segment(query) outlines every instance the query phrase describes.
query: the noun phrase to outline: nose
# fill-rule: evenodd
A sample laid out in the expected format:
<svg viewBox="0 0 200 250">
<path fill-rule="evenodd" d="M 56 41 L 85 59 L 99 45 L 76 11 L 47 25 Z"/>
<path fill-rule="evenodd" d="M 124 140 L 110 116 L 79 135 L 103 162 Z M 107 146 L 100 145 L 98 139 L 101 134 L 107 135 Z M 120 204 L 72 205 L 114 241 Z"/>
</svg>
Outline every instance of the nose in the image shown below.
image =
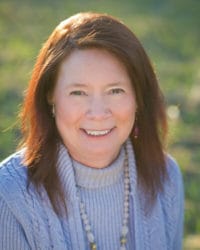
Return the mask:
<svg viewBox="0 0 200 250">
<path fill-rule="evenodd" d="M 106 101 L 103 97 L 92 97 L 89 102 L 86 114 L 87 118 L 94 120 L 101 120 L 109 118 L 111 115 L 112 114 L 111 109 Z"/>
</svg>

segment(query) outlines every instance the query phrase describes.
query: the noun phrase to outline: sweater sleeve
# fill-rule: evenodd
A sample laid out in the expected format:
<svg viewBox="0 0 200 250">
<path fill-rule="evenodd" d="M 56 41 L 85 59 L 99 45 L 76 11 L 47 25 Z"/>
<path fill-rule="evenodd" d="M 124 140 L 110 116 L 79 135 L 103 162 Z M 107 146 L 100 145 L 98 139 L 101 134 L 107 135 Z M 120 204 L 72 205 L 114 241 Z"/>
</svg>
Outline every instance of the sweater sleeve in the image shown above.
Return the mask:
<svg viewBox="0 0 200 250">
<path fill-rule="evenodd" d="M 170 191 L 168 194 L 170 193 L 171 201 L 171 207 L 174 208 L 170 210 L 170 218 L 173 218 L 173 225 L 174 225 L 172 241 L 172 249 L 175 250 L 181 250 L 182 248 L 183 231 L 184 213 L 184 193 L 183 180 L 181 172 L 179 167 L 177 163 L 172 157 L 168 157 L 169 176 L 171 180 Z"/>
<path fill-rule="evenodd" d="M 183 182 L 181 174 L 178 168 L 178 172 L 179 180 L 177 184 L 177 219 L 175 235 L 173 245 L 173 250 L 183 249 L 182 248 L 183 231 L 184 219 L 184 193 Z"/>
<path fill-rule="evenodd" d="M 30 248 L 29 244 L 28 243 L 22 227 L 18 222 L 10 210 L 5 202 L 0 198 L 0 245 L 0 249 L 9 250 L 29 250 Z"/>
</svg>

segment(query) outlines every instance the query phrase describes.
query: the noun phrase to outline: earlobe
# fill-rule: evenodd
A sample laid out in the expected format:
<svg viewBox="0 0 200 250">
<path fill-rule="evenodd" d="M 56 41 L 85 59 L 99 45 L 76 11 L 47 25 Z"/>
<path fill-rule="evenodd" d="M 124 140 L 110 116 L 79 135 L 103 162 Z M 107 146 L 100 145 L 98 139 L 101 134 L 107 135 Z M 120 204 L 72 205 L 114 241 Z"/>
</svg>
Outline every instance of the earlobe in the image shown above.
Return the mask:
<svg viewBox="0 0 200 250">
<path fill-rule="evenodd" d="M 51 93 L 48 93 L 47 96 L 47 100 L 48 104 L 52 107 L 51 108 L 52 117 L 55 117 L 55 106 L 53 97 Z"/>
<path fill-rule="evenodd" d="M 54 102 L 52 93 L 48 92 L 47 95 L 47 101 L 49 105 L 53 105 Z"/>
</svg>

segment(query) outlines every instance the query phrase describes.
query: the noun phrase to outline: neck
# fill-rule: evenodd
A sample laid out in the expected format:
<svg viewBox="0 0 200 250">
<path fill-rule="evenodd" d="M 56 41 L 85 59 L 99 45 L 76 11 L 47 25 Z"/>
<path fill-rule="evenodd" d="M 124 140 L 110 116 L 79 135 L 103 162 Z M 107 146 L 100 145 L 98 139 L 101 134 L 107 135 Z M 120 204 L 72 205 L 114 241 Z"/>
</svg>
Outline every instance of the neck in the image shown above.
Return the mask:
<svg viewBox="0 0 200 250">
<path fill-rule="evenodd" d="M 90 155 L 84 156 L 86 155 L 79 155 L 79 156 L 72 154 L 74 153 L 69 152 L 71 157 L 76 161 L 88 167 L 93 168 L 100 169 L 108 167 L 117 157 L 119 153 L 120 152 L 114 153 L 116 154 L 98 155 Z"/>
<path fill-rule="evenodd" d="M 79 186 L 86 188 L 98 188 L 105 187 L 117 182 L 123 175 L 123 168 L 125 156 L 125 152 L 124 148 L 122 148 L 118 156 L 112 164 L 111 164 L 105 168 L 101 168 L 101 169 L 87 167 L 74 160 L 72 160 L 72 165 L 75 171 L 76 183 Z"/>
</svg>

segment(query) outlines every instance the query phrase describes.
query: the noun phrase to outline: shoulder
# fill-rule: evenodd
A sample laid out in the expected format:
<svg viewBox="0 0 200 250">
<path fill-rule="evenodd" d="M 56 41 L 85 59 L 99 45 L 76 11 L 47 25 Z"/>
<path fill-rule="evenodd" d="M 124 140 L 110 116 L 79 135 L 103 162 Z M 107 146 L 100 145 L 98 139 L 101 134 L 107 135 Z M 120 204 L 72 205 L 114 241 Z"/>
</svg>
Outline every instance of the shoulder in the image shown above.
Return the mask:
<svg viewBox="0 0 200 250">
<path fill-rule="evenodd" d="M 24 149 L 13 154 L 0 163 L 0 196 L 2 196 L 6 197 L 12 194 L 16 194 L 16 192 L 20 189 L 25 189 L 27 185 L 27 167 L 23 165 L 22 161 L 23 163 Z"/>
<path fill-rule="evenodd" d="M 183 183 L 182 175 L 181 170 L 177 162 L 170 154 L 166 155 L 166 162 L 167 178 L 165 188 L 170 188 L 170 187 L 174 189 L 175 188 L 177 188 L 182 189 Z"/>
<path fill-rule="evenodd" d="M 161 207 L 163 212 L 163 216 L 166 228 L 167 235 L 169 244 L 171 244 L 171 249 L 182 249 L 181 245 L 182 245 L 183 230 L 184 226 L 183 227 L 184 217 L 184 195 L 183 180 L 180 167 L 172 156 L 168 155 L 166 157 L 166 166 L 168 175 L 165 181 L 163 191 L 160 195 Z"/>
<path fill-rule="evenodd" d="M 171 217 L 173 213 L 177 218 L 180 211 L 181 213 L 183 212 L 184 200 L 184 196 L 183 179 L 182 175 L 181 170 L 177 162 L 172 156 L 168 155 L 166 155 L 166 159 L 167 177 L 164 183 L 164 186 L 163 191 L 160 195 L 160 198 L 164 209 L 167 209 L 170 214 Z"/>
<path fill-rule="evenodd" d="M 30 217 L 33 213 L 33 207 L 32 200 L 34 197 L 34 202 L 36 202 L 34 190 L 30 189 L 28 186 L 27 167 L 23 163 L 24 154 L 24 150 L 17 152 L 10 156 L 6 159 L 0 163 L 0 200 L 3 205 L 4 203 L 8 213 L 12 213 L 14 217 L 16 217 L 18 221 L 23 222 L 27 219 L 28 223 Z"/>
<path fill-rule="evenodd" d="M 46 231 L 46 216 L 42 201 L 37 194 L 36 190 L 32 186 L 28 186 L 27 167 L 23 163 L 24 153 L 24 149 L 10 156 L 2 162 L 0 164 L 0 207 L 2 210 L 2 216 L 0 216 L 0 228 L 5 222 L 7 226 L 8 224 L 8 229 L 6 233 L 10 233 L 11 230 L 20 237 L 23 237 L 24 232 L 26 235 L 26 239 L 32 247 L 31 249 L 36 249 L 35 245 L 36 241 L 40 243 L 44 237 L 48 237 Z"/>
<path fill-rule="evenodd" d="M 16 169 L 16 170 L 21 168 L 24 167 L 22 168 L 26 167 L 23 165 L 23 160 L 25 149 L 23 149 L 19 151 L 15 153 L 14 153 L 5 159 L 1 162 L 0 163 L 0 175 L 6 171 L 9 170 L 13 171 L 12 170 Z"/>
<path fill-rule="evenodd" d="M 0 163 L 0 178 L 2 178 L 6 176 L 9 176 L 14 175 L 14 176 L 18 174 L 22 175 L 26 175 L 27 171 L 27 167 L 23 164 L 23 159 L 25 150 L 23 149 L 11 155 Z"/>
<path fill-rule="evenodd" d="M 171 155 L 167 154 L 166 157 L 166 165 L 168 174 L 172 177 L 175 176 L 181 176 L 181 173 L 180 168 L 176 160 Z"/>
</svg>

